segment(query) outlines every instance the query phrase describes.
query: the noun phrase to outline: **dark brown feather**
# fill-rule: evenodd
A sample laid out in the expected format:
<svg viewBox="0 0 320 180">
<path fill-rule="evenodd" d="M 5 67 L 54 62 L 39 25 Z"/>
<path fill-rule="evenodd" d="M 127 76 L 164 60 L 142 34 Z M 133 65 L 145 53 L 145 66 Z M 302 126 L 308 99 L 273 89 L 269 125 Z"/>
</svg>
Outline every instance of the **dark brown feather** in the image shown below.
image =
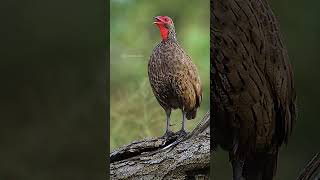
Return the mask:
<svg viewBox="0 0 320 180">
<path fill-rule="evenodd" d="M 270 163 L 271 169 L 276 167 L 276 158 L 278 153 L 278 149 L 282 144 L 287 142 L 292 129 L 296 114 L 296 107 L 295 102 L 296 98 L 293 81 L 293 76 L 286 49 L 280 35 L 279 28 L 272 11 L 266 0 L 258 0 L 254 1 L 244 0 L 216 0 L 211 2 L 212 7 L 211 16 L 211 53 L 212 73 L 211 71 L 212 83 L 211 92 L 213 116 L 214 121 L 213 125 L 217 134 L 217 141 L 223 148 L 233 153 L 235 158 L 246 160 L 244 168 L 253 167 L 254 162 L 263 163 L 258 159 L 250 159 L 250 157 L 255 157 L 263 159 L 261 153 L 268 157 L 273 157 L 273 163 Z M 248 168 L 245 172 L 251 172 Z M 259 156 L 255 155 L 259 152 Z"/>
</svg>

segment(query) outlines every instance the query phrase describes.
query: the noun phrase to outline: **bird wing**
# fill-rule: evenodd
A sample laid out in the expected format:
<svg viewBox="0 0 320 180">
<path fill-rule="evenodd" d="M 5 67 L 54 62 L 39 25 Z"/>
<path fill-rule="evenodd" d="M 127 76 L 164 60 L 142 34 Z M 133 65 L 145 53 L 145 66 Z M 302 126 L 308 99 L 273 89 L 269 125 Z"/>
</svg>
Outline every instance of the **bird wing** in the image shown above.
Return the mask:
<svg viewBox="0 0 320 180">
<path fill-rule="evenodd" d="M 216 140 L 222 147 L 232 152 L 238 158 L 242 155 L 246 155 L 244 169 L 245 179 L 258 179 L 249 177 L 256 177 L 267 179 L 273 176 L 276 168 L 278 149 L 283 142 L 287 142 L 296 115 L 295 111 L 296 107 L 295 103 L 296 97 L 294 88 L 292 71 L 288 60 L 288 56 L 279 32 L 277 23 L 267 0 L 256 1 L 242 0 L 244 1 L 224 0 L 215 0 L 212 6 L 210 27 L 211 33 L 211 42 L 212 82 L 211 90 L 214 130 L 217 135 Z"/>
<path fill-rule="evenodd" d="M 288 56 L 281 38 L 276 21 L 266 1 L 256 1 L 248 2 L 226 1 L 218 0 L 213 11 L 213 19 L 211 24 L 215 24 L 211 30 L 212 35 L 211 44 L 214 44 L 212 55 L 213 67 L 213 108 L 217 121 L 221 120 L 220 126 L 225 127 L 232 127 L 239 128 L 239 132 L 235 132 L 238 136 L 240 143 L 249 145 L 255 144 L 257 148 L 276 142 L 279 147 L 283 141 L 286 142 L 291 131 L 293 122 L 295 118 L 295 95 L 293 83 L 292 71 L 288 60 Z"/>
<path fill-rule="evenodd" d="M 196 95 L 196 107 L 199 107 L 201 103 L 203 94 L 202 92 L 202 88 L 199 75 L 197 69 L 195 65 L 192 61 L 190 57 L 187 55 L 188 60 L 186 62 L 187 67 L 189 76 L 190 79 Z"/>
<path fill-rule="evenodd" d="M 174 78 L 172 82 L 172 88 L 175 92 L 175 93 L 179 100 L 182 107 L 188 112 L 190 112 L 190 116 L 188 116 L 192 119 L 194 119 L 190 117 L 195 117 L 195 112 L 191 113 L 191 111 L 196 111 L 199 106 L 200 106 L 202 99 L 202 89 L 200 81 L 200 78 L 196 67 L 191 60 L 191 59 L 183 50 L 179 45 L 180 44 L 176 44 L 177 48 L 175 52 L 175 56 L 178 63 L 174 63 L 173 66 L 177 66 L 174 69 L 175 72 L 172 74 L 175 74 L 173 78 Z"/>
</svg>

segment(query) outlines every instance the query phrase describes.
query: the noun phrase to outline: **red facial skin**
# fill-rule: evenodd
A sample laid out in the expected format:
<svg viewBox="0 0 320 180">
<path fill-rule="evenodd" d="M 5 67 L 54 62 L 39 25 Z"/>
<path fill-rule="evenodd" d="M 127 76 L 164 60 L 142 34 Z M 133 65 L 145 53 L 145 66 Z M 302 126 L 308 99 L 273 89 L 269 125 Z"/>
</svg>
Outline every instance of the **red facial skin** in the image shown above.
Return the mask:
<svg viewBox="0 0 320 180">
<path fill-rule="evenodd" d="M 172 19 L 170 17 L 166 16 L 157 16 L 156 18 L 155 16 L 155 20 L 154 24 L 155 24 L 159 27 L 161 36 L 164 41 L 166 41 L 168 37 L 169 31 L 168 27 L 172 25 L 173 23 Z M 168 25 L 166 28 L 166 24 Z"/>
</svg>

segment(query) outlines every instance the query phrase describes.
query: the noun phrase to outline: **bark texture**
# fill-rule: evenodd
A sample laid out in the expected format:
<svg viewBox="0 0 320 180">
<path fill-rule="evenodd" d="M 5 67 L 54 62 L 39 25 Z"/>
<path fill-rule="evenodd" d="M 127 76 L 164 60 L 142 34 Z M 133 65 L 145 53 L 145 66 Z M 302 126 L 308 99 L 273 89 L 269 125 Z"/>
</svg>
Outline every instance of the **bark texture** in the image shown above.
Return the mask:
<svg viewBox="0 0 320 180">
<path fill-rule="evenodd" d="M 176 136 L 173 136 L 168 139 L 158 138 L 149 138 L 134 142 L 128 145 L 115 150 L 110 155 L 110 179 L 143 179 L 147 180 L 154 179 L 174 179 L 178 180 L 187 179 L 209 179 L 210 159 L 210 114 L 208 112 L 193 131 L 186 136 L 180 138 Z"/>
</svg>

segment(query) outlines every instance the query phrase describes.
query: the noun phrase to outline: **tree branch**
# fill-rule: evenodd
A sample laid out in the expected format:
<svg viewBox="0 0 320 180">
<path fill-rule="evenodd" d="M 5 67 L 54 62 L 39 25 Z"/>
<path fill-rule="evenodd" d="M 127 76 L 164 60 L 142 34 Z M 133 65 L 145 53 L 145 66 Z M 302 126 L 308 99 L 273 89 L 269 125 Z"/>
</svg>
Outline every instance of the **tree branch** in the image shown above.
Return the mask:
<svg viewBox="0 0 320 180">
<path fill-rule="evenodd" d="M 299 180 L 303 180 L 316 179 L 320 179 L 320 152 L 318 152 L 308 163 L 300 174 L 300 176 L 296 179 Z"/>
<path fill-rule="evenodd" d="M 134 142 L 130 144 L 115 150 L 110 155 L 110 175 L 111 179 L 175 179 L 179 180 L 186 179 L 209 179 L 210 155 L 210 115 L 208 111 L 194 130 L 185 137 L 180 138 L 176 135 L 168 139 L 160 138 L 149 138 Z"/>
</svg>

